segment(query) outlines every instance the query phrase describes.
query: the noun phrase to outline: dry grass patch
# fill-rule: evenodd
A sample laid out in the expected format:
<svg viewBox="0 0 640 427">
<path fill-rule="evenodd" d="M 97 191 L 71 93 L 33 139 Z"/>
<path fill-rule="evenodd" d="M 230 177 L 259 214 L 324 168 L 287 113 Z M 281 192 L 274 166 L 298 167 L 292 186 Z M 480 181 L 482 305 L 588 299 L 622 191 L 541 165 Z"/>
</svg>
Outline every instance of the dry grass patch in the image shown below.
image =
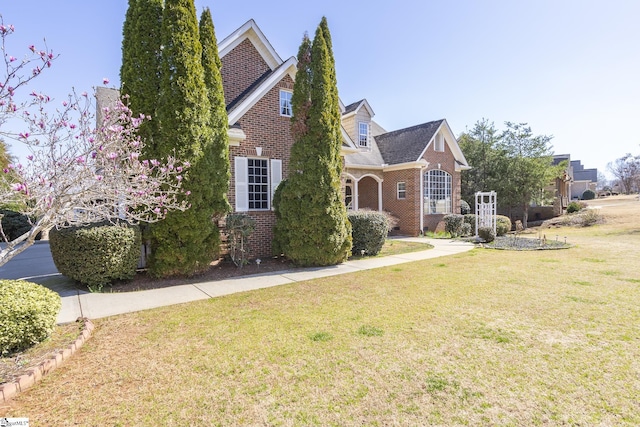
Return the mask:
<svg viewBox="0 0 640 427">
<path fill-rule="evenodd" d="M 228 296 L 200 302 L 98 320 L 93 338 L 65 365 L 0 411 L 0 416 L 27 416 L 34 425 L 326 425 L 636 425 L 640 423 L 640 275 L 640 233 L 620 233 L 640 226 L 634 214 L 625 221 L 621 218 L 587 229 L 559 229 L 576 247 L 563 251 L 541 252 L 475 251 L 438 260 L 430 260 Z"/>
</svg>

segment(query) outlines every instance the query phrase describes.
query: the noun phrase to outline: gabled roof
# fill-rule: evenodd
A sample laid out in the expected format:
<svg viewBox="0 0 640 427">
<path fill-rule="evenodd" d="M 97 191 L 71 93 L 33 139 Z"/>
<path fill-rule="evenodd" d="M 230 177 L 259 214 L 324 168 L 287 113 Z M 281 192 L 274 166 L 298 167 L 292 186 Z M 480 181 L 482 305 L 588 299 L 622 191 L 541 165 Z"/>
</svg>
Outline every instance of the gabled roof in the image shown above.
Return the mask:
<svg viewBox="0 0 640 427">
<path fill-rule="evenodd" d="M 382 156 L 388 165 L 404 163 L 415 162 L 419 159 L 429 143 L 433 138 L 444 121 L 443 119 L 383 134 L 376 137 L 376 142 Z"/>
<path fill-rule="evenodd" d="M 361 100 L 356 102 L 348 105 L 344 107 L 343 118 L 357 113 L 360 109 L 364 107 L 369 113 L 370 117 L 374 117 L 375 113 L 373 111 L 371 107 L 366 99 Z"/>
<path fill-rule="evenodd" d="M 411 127 L 379 135 L 375 139 L 379 150 L 386 164 L 390 165 L 397 165 L 405 163 L 412 164 L 420 161 L 423 157 L 429 145 L 433 143 L 436 135 L 440 132 L 445 135 L 445 140 L 456 161 L 456 170 L 464 170 L 470 168 L 460 148 L 454 135 L 445 119 L 429 122 Z"/>
<path fill-rule="evenodd" d="M 229 124 L 233 125 L 271 89 L 288 73 L 292 79 L 295 79 L 297 61 L 295 57 L 291 57 L 272 72 L 263 76 L 237 100 L 233 101 L 228 107 Z"/>
<path fill-rule="evenodd" d="M 223 40 L 218 44 L 219 56 L 222 58 L 246 39 L 250 40 L 270 68 L 274 70 L 284 62 L 264 35 L 253 19 L 251 19 Z"/>
</svg>

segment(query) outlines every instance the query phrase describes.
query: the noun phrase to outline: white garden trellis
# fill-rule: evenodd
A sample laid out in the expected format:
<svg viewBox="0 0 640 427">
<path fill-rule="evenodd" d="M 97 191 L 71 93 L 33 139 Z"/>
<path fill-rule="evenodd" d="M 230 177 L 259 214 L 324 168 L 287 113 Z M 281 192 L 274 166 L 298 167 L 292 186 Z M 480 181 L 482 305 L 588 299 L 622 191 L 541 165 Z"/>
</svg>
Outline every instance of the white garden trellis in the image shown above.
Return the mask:
<svg viewBox="0 0 640 427">
<path fill-rule="evenodd" d="M 476 230 L 475 237 L 478 237 L 478 227 L 489 227 L 493 229 L 494 235 L 496 234 L 496 218 L 497 194 L 494 190 L 490 192 L 479 192 L 475 193 Z"/>
</svg>

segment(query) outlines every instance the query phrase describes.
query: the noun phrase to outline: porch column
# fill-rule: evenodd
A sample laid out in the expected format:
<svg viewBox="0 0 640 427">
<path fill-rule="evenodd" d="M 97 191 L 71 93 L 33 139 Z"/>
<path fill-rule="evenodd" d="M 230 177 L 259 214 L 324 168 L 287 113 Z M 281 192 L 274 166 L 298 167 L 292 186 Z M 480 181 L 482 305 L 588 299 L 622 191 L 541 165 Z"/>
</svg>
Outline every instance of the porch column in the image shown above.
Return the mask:
<svg viewBox="0 0 640 427">
<path fill-rule="evenodd" d="M 353 210 L 358 210 L 359 208 L 359 178 L 358 180 L 354 179 L 354 185 L 353 204 Z"/>
<path fill-rule="evenodd" d="M 382 212 L 383 208 L 382 188 L 382 180 L 378 181 L 378 208 L 379 212 Z"/>
</svg>

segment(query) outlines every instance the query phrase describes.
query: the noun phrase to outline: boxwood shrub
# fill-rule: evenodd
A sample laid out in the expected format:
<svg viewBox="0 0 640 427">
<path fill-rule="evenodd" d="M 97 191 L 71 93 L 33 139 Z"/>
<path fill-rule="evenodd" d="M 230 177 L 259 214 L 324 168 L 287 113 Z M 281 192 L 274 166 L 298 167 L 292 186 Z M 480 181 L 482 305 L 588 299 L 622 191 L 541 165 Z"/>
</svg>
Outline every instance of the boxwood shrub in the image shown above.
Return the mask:
<svg viewBox="0 0 640 427">
<path fill-rule="evenodd" d="M 463 215 L 463 220 L 465 224 L 469 224 L 470 228 L 470 235 L 475 235 L 476 233 L 476 214 L 467 214 Z"/>
<path fill-rule="evenodd" d="M 92 290 L 101 290 L 104 285 L 109 284 L 114 280 L 128 280 L 134 277 L 140 256 L 141 246 L 141 235 L 139 227 L 123 223 L 115 224 L 102 222 L 85 226 L 61 228 L 50 232 L 50 246 L 53 259 L 58 271 L 64 275 L 87 285 Z"/>
<path fill-rule="evenodd" d="M 492 227 L 479 227 L 478 230 L 478 236 L 486 242 L 489 243 L 495 240 L 496 235 L 495 237 L 494 231 Z"/>
<path fill-rule="evenodd" d="M 445 225 L 445 231 L 449 233 L 453 239 L 454 238 L 459 237 L 462 233 L 463 215 L 457 214 L 449 214 L 442 217 Z"/>
<path fill-rule="evenodd" d="M 510 218 L 506 216 L 501 215 L 497 215 L 496 218 L 496 235 L 498 236 L 502 236 L 506 235 L 510 230 L 511 232 L 512 224 Z"/>
<path fill-rule="evenodd" d="M 0 330 L 0 355 L 4 356 L 27 349 L 49 337 L 54 328 L 57 316 L 61 306 L 61 301 L 58 294 L 40 285 L 20 280 L 0 280 Z"/>
<path fill-rule="evenodd" d="M 586 189 L 582 194 L 582 199 L 585 200 L 592 200 L 596 198 L 596 193 L 593 191 L 589 189 Z"/>
<path fill-rule="evenodd" d="M 389 222 L 385 213 L 363 210 L 348 212 L 348 218 L 352 226 L 352 254 L 357 256 L 363 253 L 370 256 L 378 254 L 384 245 L 389 229 Z"/>
</svg>

